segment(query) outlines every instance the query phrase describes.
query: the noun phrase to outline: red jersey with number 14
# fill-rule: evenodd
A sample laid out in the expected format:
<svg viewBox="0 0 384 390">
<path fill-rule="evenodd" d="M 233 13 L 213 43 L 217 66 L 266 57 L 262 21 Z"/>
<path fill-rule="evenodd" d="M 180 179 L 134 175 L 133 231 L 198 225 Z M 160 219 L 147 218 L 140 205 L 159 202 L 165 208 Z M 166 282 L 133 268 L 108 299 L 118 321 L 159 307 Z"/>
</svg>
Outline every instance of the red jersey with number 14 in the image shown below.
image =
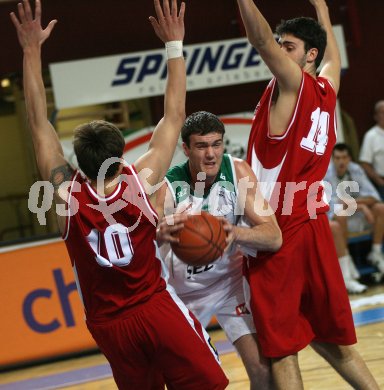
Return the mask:
<svg viewBox="0 0 384 390">
<path fill-rule="evenodd" d="M 327 79 L 319 77 L 315 79 L 303 71 L 303 76 L 296 104 L 289 125 L 283 134 L 278 136 L 271 135 L 269 129 L 269 115 L 277 79 L 272 79 L 265 91 L 256 109 L 249 140 L 247 159 L 262 186 L 262 192 L 276 212 L 276 216 L 283 233 L 289 230 L 292 234 L 300 224 L 328 210 L 328 206 L 324 199 L 322 181 L 326 173 L 336 139 L 336 119 L 335 115 L 336 99 L 336 94 L 331 84 Z"/>
<path fill-rule="evenodd" d="M 161 263 L 157 255 L 156 234 L 157 214 L 152 208 L 135 171 L 132 166 L 125 166 L 120 177 L 120 181 L 114 192 L 105 198 L 98 195 L 87 180 L 77 171 L 71 184 L 69 199 L 69 208 L 72 215 L 67 220 L 67 226 L 64 237 L 75 274 L 79 292 L 84 304 L 87 320 L 93 322 L 100 322 L 124 316 L 129 309 L 148 300 L 154 294 L 167 288 L 165 281 L 161 276 Z"/>
</svg>

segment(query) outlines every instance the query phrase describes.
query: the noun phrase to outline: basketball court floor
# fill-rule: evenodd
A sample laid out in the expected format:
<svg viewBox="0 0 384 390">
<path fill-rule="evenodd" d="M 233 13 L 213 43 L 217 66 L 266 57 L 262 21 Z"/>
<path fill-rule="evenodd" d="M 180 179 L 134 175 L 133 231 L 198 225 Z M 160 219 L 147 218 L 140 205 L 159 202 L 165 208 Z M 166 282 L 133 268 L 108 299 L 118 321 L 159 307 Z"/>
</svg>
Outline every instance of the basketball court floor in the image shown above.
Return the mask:
<svg viewBox="0 0 384 390">
<path fill-rule="evenodd" d="M 57 362 L 6 372 L 0 374 L 0 390 L 39 390 L 54 389 L 87 390 L 103 390 L 116 389 L 109 367 L 103 355 L 96 353 L 91 355 L 69 359 Z M 350 296 L 358 338 L 358 343 L 356 347 L 366 362 L 379 384 L 380 388 L 384 389 L 384 284 L 370 286 L 367 293 L 357 296 Z M 306 390 L 339 390 L 351 388 L 343 381 L 327 363 L 308 347 L 299 354 L 300 365 Z M 249 383 L 241 361 L 221 330 L 210 331 L 213 340 L 221 356 L 222 366 L 230 381 L 228 390 L 245 390 L 249 388 Z"/>
</svg>

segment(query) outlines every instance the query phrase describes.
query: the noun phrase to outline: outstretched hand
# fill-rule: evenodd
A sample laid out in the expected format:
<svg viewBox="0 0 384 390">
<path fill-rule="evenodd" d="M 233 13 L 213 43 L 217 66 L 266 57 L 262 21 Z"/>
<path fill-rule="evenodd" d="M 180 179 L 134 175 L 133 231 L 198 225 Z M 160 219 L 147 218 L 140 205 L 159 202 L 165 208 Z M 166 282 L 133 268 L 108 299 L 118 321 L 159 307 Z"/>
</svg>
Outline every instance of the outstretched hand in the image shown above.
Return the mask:
<svg viewBox="0 0 384 390">
<path fill-rule="evenodd" d="M 169 0 L 163 0 L 163 8 L 160 4 L 160 0 L 154 0 L 154 4 L 157 17 L 157 19 L 150 15 L 149 20 L 152 25 L 157 36 L 165 43 L 171 41 L 182 41 L 184 38 L 185 29 L 184 28 L 184 23 L 185 3 L 183 2 L 181 3 L 179 13 L 177 7 L 177 0 L 171 0 L 171 8 L 170 10 Z"/>
<path fill-rule="evenodd" d="M 23 0 L 23 2 L 18 4 L 18 18 L 13 11 L 10 15 L 12 21 L 16 29 L 19 42 L 22 48 L 25 49 L 32 46 L 41 46 L 45 40 L 49 37 L 57 21 L 55 20 L 50 21 L 47 27 L 44 30 L 41 25 L 41 5 L 40 0 L 36 0 L 35 5 L 35 13 L 34 17 L 28 0 Z"/>
</svg>

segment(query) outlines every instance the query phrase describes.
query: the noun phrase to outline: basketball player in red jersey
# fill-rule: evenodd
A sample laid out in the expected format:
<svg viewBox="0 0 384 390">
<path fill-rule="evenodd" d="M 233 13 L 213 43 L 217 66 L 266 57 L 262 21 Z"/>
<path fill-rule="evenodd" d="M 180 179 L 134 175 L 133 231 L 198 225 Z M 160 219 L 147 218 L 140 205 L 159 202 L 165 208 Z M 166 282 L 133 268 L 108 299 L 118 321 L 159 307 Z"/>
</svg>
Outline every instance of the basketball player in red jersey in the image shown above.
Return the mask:
<svg viewBox="0 0 384 390">
<path fill-rule="evenodd" d="M 57 20 L 51 21 L 44 30 L 41 26 L 41 1 L 36 0 L 35 17 L 27 0 L 18 4 L 18 16 L 11 14 L 24 55 L 24 87 L 27 111 L 40 174 L 44 180 L 50 180 L 55 189 L 55 199 L 61 208 L 58 220 L 71 260 L 81 298 L 84 304 L 88 329 L 111 364 L 115 381 L 120 389 L 164 389 L 164 381 L 169 389 L 224 389 L 228 382 L 216 359 L 216 352 L 210 347 L 207 335 L 200 325 L 167 285 L 164 279 L 155 241 L 157 219 L 150 188 L 162 180 L 170 164 L 185 115 L 185 66 L 182 54 L 182 41 L 184 37 L 184 2 L 178 12 L 176 0 L 164 0 L 162 8 L 158 0 L 154 1 L 157 18 L 149 17 L 157 36 L 166 44 L 167 52 L 168 79 L 165 93 L 164 116 L 153 133 L 148 152 L 131 166 L 121 160 L 125 142 L 119 130 L 109 122 L 95 121 L 81 126 L 75 130 L 74 149 L 82 172 L 72 170 L 64 159 L 62 149 L 54 129 L 47 119 L 45 92 L 41 72 L 41 46 L 51 33 Z M 67 190 L 61 191 L 65 179 L 69 183 Z M 143 169 L 151 174 L 140 180 Z M 69 203 L 68 212 L 64 213 L 65 203 Z"/>
<path fill-rule="evenodd" d="M 322 201 L 323 189 L 321 182 L 325 175 L 336 139 L 335 116 L 336 97 L 340 81 L 340 57 L 330 20 L 327 6 L 324 0 L 309 0 L 316 10 L 318 22 L 310 18 L 297 18 L 283 22 L 277 29 L 279 40 L 277 43 L 270 27 L 252 0 L 237 0 L 249 41 L 257 50 L 274 75 L 257 106 L 248 145 L 248 160 L 260 182 L 264 184 L 264 196 L 276 211 L 276 216 L 283 234 L 283 247 L 276 253 L 259 254 L 256 259 L 248 261 L 247 273 L 251 290 L 251 307 L 263 354 L 272 359 L 272 371 L 276 388 L 301 390 L 303 386 L 296 353 L 309 344 L 335 368 L 352 387 L 360 389 L 378 389 L 377 384 L 360 356 L 350 345 L 357 342 L 349 303 L 326 215 L 328 205 Z M 324 62 L 320 75 L 316 77 L 316 70 L 323 58 Z"/>
</svg>

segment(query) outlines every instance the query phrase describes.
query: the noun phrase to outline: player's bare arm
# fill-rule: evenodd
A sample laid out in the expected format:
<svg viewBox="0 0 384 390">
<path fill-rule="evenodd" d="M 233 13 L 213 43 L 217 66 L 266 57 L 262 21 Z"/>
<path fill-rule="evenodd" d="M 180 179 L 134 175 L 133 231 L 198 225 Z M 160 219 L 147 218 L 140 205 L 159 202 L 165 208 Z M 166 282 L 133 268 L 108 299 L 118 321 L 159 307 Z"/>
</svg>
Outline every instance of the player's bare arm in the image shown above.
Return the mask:
<svg viewBox="0 0 384 390">
<path fill-rule="evenodd" d="M 276 251 L 282 246 L 282 236 L 281 231 L 278 225 L 273 211 L 268 203 L 264 198 L 258 186 L 258 182 L 256 177 L 248 163 L 242 160 L 236 159 L 235 164 L 236 173 L 238 181 L 239 195 L 240 204 L 244 204 L 244 215 L 251 228 L 236 226 L 232 226 L 232 232 L 234 237 L 234 241 L 239 244 L 244 245 L 257 250 L 272 251 Z M 248 182 L 247 186 L 242 185 L 241 181 Z"/>
<path fill-rule="evenodd" d="M 67 163 L 67 164 L 56 167 L 51 171 L 50 180 L 51 184 L 52 184 L 55 191 L 58 191 L 63 184 L 71 179 L 73 175 L 74 171 L 72 167 Z"/>
<path fill-rule="evenodd" d="M 41 5 L 40 0 L 36 0 L 35 5 L 34 16 L 28 0 L 24 0 L 23 3 L 18 3 L 18 17 L 12 12 L 10 15 L 17 32 L 18 39 L 24 55 L 23 62 L 23 82 L 28 121 L 34 147 L 38 168 L 41 176 L 43 180 L 48 180 L 53 184 L 55 191 L 55 203 L 64 203 L 66 199 L 60 198 L 58 190 L 60 185 L 71 178 L 73 171 L 67 162 L 64 157 L 62 148 L 55 130 L 47 118 L 47 107 L 45 90 L 42 77 L 41 50 L 42 45 L 49 37 L 57 21 L 53 19 L 44 30 L 41 25 Z M 59 228 L 62 225 L 59 216 Z"/>
<path fill-rule="evenodd" d="M 309 0 L 315 8 L 317 16 L 318 21 L 327 33 L 327 44 L 326 49 L 324 54 L 323 65 L 320 76 L 327 78 L 332 84 L 335 90 L 337 94 L 339 89 L 340 84 L 340 80 L 341 62 L 340 55 L 337 43 L 332 27 L 329 14 L 328 8 L 326 2 L 323 0 Z"/>
<path fill-rule="evenodd" d="M 249 42 L 256 48 L 266 64 L 278 81 L 280 89 L 284 91 L 296 93 L 299 88 L 301 82 L 302 76 L 300 67 L 293 61 L 285 55 L 276 41 L 275 37 L 268 23 L 260 11 L 255 4 L 253 0 L 238 0 L 238 4 Z"/>
<path fill-rule="evenodd" d="M 238 0 L 238 4 L 245 27 L 249 41 L 257 50 L 268 67 L 276 78 L 278 83 L 278 95 L 276 101 L 271 107 L 270 126 L 270 131 L 272 135 L 280 135 L 284 133 L 287 127 L 293 112 L 302 79 L 302 71 L 299 65 L 286 55 L 286 50 L 298 50 L 296 42 L 285 41 L 281 45 L 291 46 L 282 50 L 275 38 L 270 26 L 252 0 Z"/>
<path fill-rule="evenodd" d="M 164 115 L 155 129 L 150 142 L 148 152 L 138 159 L 135 163 L 136 168 L 139 172 L 144 168 L 149 168 L 153 173 L 143 181 L 146 191 L 150 194 L 152 186 L 160 182 L 166 174 L 171 162 L 185 116 L 186 75 L 185 66 L 185 62 L 181 51 L 179 56 L 168 60 L 167 64 L 168 68 L 168 74 L 164 102 Z M 150 21 L 156 34 L 164 43 L 174 41 L 183 41 L 184 37 L 184 20 L 185 4 L 181 3 L 180 10 L 177 9 L 177 0 L 171 0 L 171 8 L 168 0 L 163 2 L 163 9 L 160 5 L 159 0 L 154 0 L 155 7 L 157 18 L 151 16 Z"/>
<path fill-rule="evenodd" d="M 23 76 L 24 90 L 28 120 L 34 146 L 38 166 L 41 177 L 45 180 L 49 180 L 52 169 L 66 164 L 63 154 L 62 148 L 56 132 L 50 123 L 47 118 L 47 110 L 45 90 L 41 73 L 41 49 L 42 45 L 49 37 L 57 21 L 53 19 L 44 30 L 41 25 L 41 5 L 40 0 L 36 0 L 34 16 L 28 0 L 24 0 L 23 3 L 18 3 L 18 17 L 13 13 L 11 13 L 11 19 L 16 29 L 19 42 L 23 50 L 24 55 L 23 64 Z"/>
</svg>

